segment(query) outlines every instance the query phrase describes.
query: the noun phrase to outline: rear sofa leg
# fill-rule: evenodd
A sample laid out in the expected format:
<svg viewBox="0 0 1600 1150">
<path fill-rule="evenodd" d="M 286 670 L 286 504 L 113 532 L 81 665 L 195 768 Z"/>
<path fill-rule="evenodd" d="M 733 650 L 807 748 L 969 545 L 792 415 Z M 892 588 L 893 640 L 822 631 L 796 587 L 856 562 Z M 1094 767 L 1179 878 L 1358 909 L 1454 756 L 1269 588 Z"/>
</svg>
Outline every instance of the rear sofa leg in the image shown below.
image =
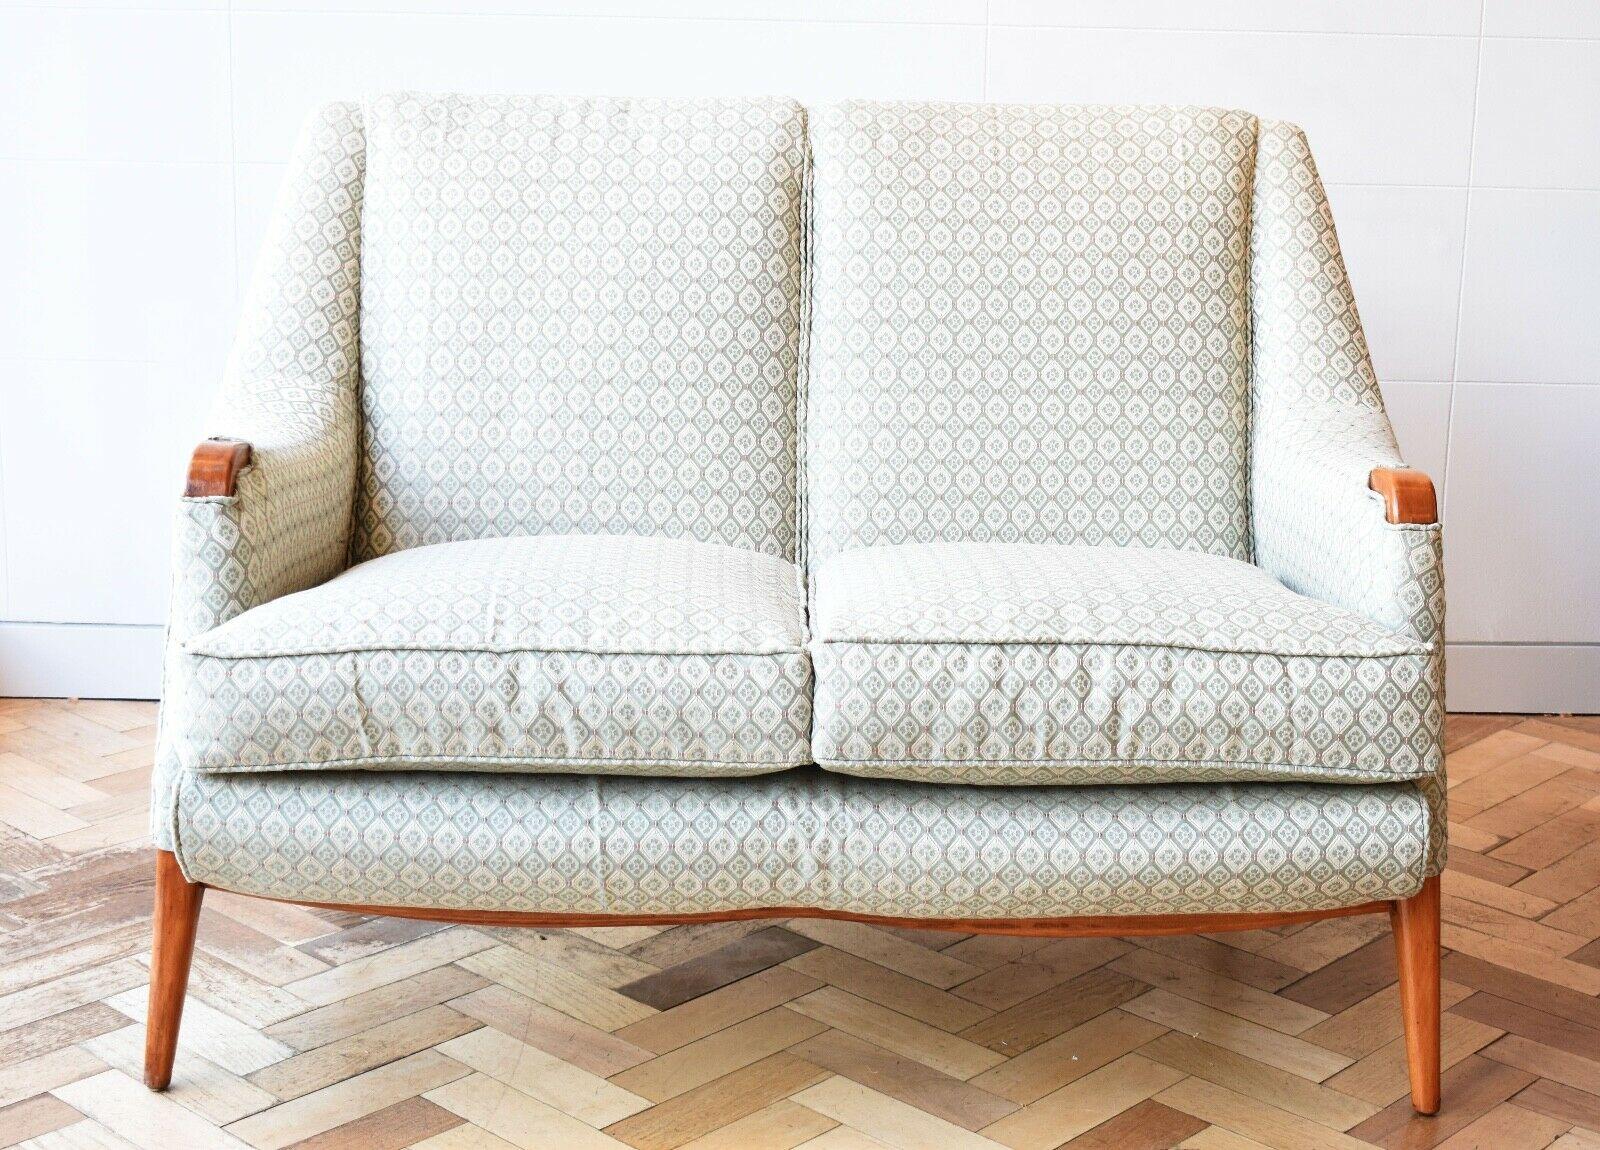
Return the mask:
<svg viewBox="0 0 1600 1150">
<path fill-rule="evenodd" d="M 1421 1115 L 1437 1114 L 1440 1104 L 1440 877 L 1428 878 L 1419 892 L 1410 898 L 1391 902 L 1391 921 L 1397 952 L 1400 997 L 1404 1024 L 1413 1109 Z"/>
<path fill-rule="evenodd" d="M 164 1091 L 170 1084 L 204 887 L 185 878 L 173 853 L 160 850 L 156 851 L 156 879 L 153 939 L 144 1072 L 145 1083 L 151 1090 Z"/>
</svg>

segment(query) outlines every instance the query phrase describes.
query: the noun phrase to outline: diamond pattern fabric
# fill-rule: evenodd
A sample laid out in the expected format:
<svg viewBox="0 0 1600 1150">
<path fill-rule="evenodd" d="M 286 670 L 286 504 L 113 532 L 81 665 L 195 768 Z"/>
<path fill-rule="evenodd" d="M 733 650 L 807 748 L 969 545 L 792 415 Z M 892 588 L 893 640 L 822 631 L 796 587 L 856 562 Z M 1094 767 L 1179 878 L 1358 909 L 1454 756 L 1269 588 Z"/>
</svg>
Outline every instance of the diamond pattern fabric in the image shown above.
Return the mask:
<svg viewBox="0 0 1600 1150">
<path fill-rule="evenodd" d="M 726 543 L 793 559 L 796 540 L 796 401 L 801 309 L 801 212 L 805 157 L 803 113 L 787 100 L 683 101 L 406 95 L 379 98 L 369 108 L 361 335 L 365 438 L 352 554 L 359 560 L 422 544 L 479 537 L 555 533 L 665 535 Z"/>
<path fill-rule="evenodd" d="M 887 915 L 1030 916 L 1320 908 L 1409 894 L 1444 862 L 1443 592 L 1439 527 L 1387 525 L 1366 475 L 1400 463 L 1306 137 L 1293 126 L 1211 109 L 1037 108 L 851 103 L 806 116 L 788 101 L 672 101 L 398 95 L 319 111 L 295 150 L 211 428 L 255 447 L 234 497 L 182 500 L 154 787 L 155 837 L 202 880 L 279 897 L 412 905 L 653 913 L 799 904 Z M 813 573 L 816 732 L 799 572 Z"/>
<path fill-rule="evenodd" d="M 1199 109 L 848 103 L 814 115 L 814 264 L 806 445 L 808 546 L 815 561 L 861 546 L 914 542 L 985 541 L 1174 547 L 1249 559 L 1247 473 L 1250 193 L 1257 121 L 1244 113 Z"/>
<path fill-rule="evenodd" d="M 1005 784 L 1139 783 L 1208 780 L 1387 781 L 1420 777 L 1437 769 L 1427 735 L 1437 709 L 1427 644 L 1356 614 L 1294 593 L 1248 563 L 1197 552 L 987 543 L 901 545 L 841 553 L 822 563 L 816 577 L 813 656 L 818 680 L 813 753 L 830 770 L 924 781 Z"/>
<path fill-rule="evenodd" d="M 1429 872 L 1429 807 L 1412 784 L 1335 787 L 1306 784 L 1241 784 L 999 789 L 856 779 L 806 769 L 750 779 L 706 780 L 560 776 L 367 773 L 184 774 L 165 830 L 189 878 L 244 893 L 311 901 L 557 913 L 672 914 L 799 906 L 885 916 L 982 918 L 1312 910 L 1413 895 Z"/>
<path fill-rule="evenodd" d="M 1366 487 L 1371 468 L 1403 466 L 1373 370 L 1327 199 L 1303 131 L 1290 123 L 1263 122 L 1255 171 L 1251 238 L 1252 378 L 1251 511 L 1256 563 L 1295 592 L 1357 612 L 1426 643 L 1433 705 L 1410 736 L 1414 751 L 1436 764 L 1436 774 L 1422 785 L 1434 809 L 1432 854 L 1443 861 L 1446 793 L 1442 744 L 1444 707 L 1444 589 L 1441 526 L 1387 524 L 1379 498 Z"/>
<path fill-rule="evenodd" d="M 421 547 L 362 563 L 321 586 L 267 603 L 183 644 L 196 698 L 175 750 L 183 768 L 211 771 L 361 767 L 482 770 L 586 771 L 697 775 L 750 774 L 807 762 L 811 688 L 797 572 L 786 559 L 720 545 L 660 538 L 545 536 L 471 541 Z"/>
<path fill-rule="evenodd" d="M 1377 657 L 1420 654 L 1427 648 L 1415 638 L 1389 631 L 1361 615 L 1294 594 L 1253 565 L 1201 553 L 1153 549 L 1015 544 L 927 544 L 870 548 L 838 555 L 821 566 L 816 582 L 814 632 L 821 642 L 1082 642 L 1112 645 L 1162 645 L 1220 652 L 1328 657 Z"/>
<path fill-rule="evenodd" d="M 338 102 L 310 116 L 297 142 L 241 314 L 239 328 L 210 423 L 212 434 L 243 439 L 253 446 L 252 464 L 239 475 L 235 496 L 179 500 L 174 523 L 174 570 L 163 672 L 161 717 L 153 783 L 155 808 L 160 810 L 180 768 L 178 749 L 193 710 L 206 702 L 180 646 L 187 639 L 277 597 L 318 585 L 345 567 L 354 494 L 359 435 L 359 285 L 365 154 L 364 118 L 360 106 Z"/>
</svg>

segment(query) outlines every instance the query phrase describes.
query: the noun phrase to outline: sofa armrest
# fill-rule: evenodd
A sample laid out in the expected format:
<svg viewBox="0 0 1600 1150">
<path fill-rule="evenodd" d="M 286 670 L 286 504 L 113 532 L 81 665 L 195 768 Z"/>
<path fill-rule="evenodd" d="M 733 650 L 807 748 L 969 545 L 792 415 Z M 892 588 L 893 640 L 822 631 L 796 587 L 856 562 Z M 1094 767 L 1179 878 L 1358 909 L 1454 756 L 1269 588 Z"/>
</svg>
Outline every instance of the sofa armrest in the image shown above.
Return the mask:
<svg viewBox="0 0 1600 1150">
<path fill-rule="evenodd" d="M 173 592 L 170 607 L 169 639 L 179 644 L 258 605 L 323 582 L 343 569 L 347 559 L 356 467 L 357 417 L 352 404 L 340 403 L 322 419 L 307 423 L 237 415 L 224 424 L 247 432 L 250 438 L 216 437 L 199 443 L 191 458 L 183 494 L 176 509 Z"/>
<path fill-rule="evenodd" d="M 259 604 L 322 582 L 340 571 L 346 563 L 356 481 L 359 422 L 360 235 L 365 165 L 365 136 L 361 108 L 333 103 L 308 119 L 282 182 L 278 204 L 258 259 L 210 425 L 218 434 L 199 445 L 190 461 L 184 496 L 178 507 L 169 638 L 176 645 Z"/>
<path fill-rule="evenodd" d="M 1440 640 L 1443 625 L 1442 560 L 1433 486 L 1424 473 L 1403 466 L 1382 408 L 1362 410 L 1347 408 L 1310 413 L 1306 419 L 1263 420 L 1256 426 L 1252 459 L 1252 528 L 1255 562 L 1293 590 L 1362 614 L 1395 631 L 1408 633 L 1432 645 Z"/>
<path fill-rule="evenodd" d="M 1368 486 L 1383 497 L 1387 522 L 1394 524 L 1430 525 L 1438 522 L 1437 505 L 1434 486 L 1430 478 L 1424 473 L 1415 469 L 1379 467 L 1370 472 Z"/>
</svg>

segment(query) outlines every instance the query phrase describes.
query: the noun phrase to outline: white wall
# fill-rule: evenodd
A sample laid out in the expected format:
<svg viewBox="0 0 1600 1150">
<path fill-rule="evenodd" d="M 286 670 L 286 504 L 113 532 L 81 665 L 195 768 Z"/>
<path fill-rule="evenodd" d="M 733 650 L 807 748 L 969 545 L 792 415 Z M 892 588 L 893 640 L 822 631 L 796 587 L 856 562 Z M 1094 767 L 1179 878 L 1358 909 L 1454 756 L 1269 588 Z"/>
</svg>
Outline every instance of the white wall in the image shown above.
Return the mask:
<svg viewBox="0 0 1600 1150">
<path fill-rule="evenodd" d="M 1234 105 L 1305 124 L 1329 186 L 1380 372 L 1407 456 L 1442 483 L 1447 531 L 1453 708 L 1600 710 L 1600 94 L 1600 5 L 1578 0 L 1352 0 L 1286 4 L 1273 0 L 1076 0 L 759 0 L 465 0 L 191 0 L 27 5 L 0 3 L 0 620 L 0 693 L 153 694 L 166 580 L 169 513 L 182 465 L 222 363 L 235 308 L 300 118 L 314 102 L 392 88 L 664 94 L 778 92 L 813 102 L 854 95 L 1013 101 L 1175 101 Z"/>
</svg>

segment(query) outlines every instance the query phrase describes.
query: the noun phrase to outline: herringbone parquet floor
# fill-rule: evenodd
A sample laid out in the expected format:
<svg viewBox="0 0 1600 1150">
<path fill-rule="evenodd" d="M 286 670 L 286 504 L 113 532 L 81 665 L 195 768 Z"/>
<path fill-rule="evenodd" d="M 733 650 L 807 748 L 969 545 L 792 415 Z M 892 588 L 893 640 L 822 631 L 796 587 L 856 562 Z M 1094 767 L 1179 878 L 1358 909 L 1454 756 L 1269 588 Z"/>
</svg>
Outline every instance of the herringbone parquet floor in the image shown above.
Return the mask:
<svg viewBox="0 0 1600 1150">
<path fill-rule="evenodd" d="M 810 921 L 546 932 L 445 927 L 320 912 L 208 892 L 173 1090 L 157 1097 L 139 1085 L 150 891 L 144 818 L 155 710 L 147 704 L 0 699 L 0 1147 L 504 1150 L 508 1147 L 764 1148 L 967 1147 L 1241 1150 L 1360 1146 L 1600 1149 L 1600 719 L 1451 718 L 1454 857 L 1444 885 L 1445 1112 L 1420 1120 L 1409 1111 L 1389 930 L 1380 918 L 1344 919 L 1274 932 L 1149 940 L 998 939 Z"/>
</svg>

